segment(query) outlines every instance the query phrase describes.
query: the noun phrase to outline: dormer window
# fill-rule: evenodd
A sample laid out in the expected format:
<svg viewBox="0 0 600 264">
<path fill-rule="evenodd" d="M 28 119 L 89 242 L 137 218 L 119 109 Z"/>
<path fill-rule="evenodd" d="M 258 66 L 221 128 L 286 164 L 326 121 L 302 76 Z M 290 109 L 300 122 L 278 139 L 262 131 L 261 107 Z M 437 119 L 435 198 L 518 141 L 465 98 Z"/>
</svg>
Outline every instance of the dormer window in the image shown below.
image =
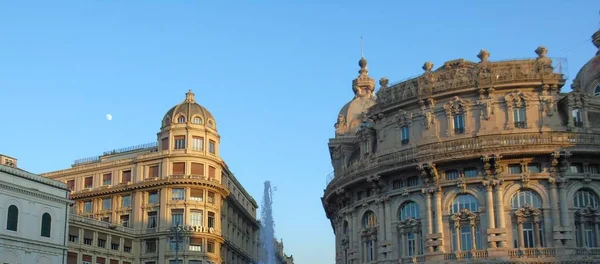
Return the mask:
<svg viewBox="0 0 600 264">
<path fill-rule="evenodd" d="M 193 119 L 193 123 L 196 124 L 201 125 L 202 123 L 202 119 L 198 117 L 196 117 Z"/>
<path fill-rule="evenodd" d="M 213 128 L 214 128 L 214 124 L 212 120 L 209 120 L 208 123 L 208 127 Z"/>
<path fill-rule="evenodd" d="M 185 116 L 179 116 L 177 120 L 178 123 L 185 123 L 186 121 L 186 120 Z"/>
</svg>

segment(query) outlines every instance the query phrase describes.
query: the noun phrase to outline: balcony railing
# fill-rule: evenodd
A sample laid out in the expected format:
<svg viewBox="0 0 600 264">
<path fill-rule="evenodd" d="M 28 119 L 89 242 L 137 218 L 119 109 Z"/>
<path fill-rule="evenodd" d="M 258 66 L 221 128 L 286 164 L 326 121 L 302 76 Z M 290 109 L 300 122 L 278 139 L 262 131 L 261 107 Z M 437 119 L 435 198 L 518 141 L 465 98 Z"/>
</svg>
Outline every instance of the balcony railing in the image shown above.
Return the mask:
<svg viewBox="0 0 600 264">
<path fill-rule="evenodd" d="M 327 187 L 329 191 L 334 190 L 346 182 L 352 181 L 361 177 L 362 173 L 382 167 L 387 166 L 404 166 L 413 163 L 418 159 L 435 157 L 439 158 L 445 155 L 459 155 L 466 150 L 484 150 L 496 148 L 527 145 L 532 147 L 543 146 L 561 147 L 583 145 L 581 146 L 591 145 L 600 147 L 600 135 L 563 132 L 551 132 L 543 134 L 533 133 L 520 133 L 500 135 L 490 135 L 450 140 L 444 142 L 425 144 L 390 153 L 381 154 L 372 158 L 364 158 L 345 167 L 341 167 L 334 172 L 334 178 L 327 182 Z"/>
<path fill-rule="evenodd" d="M 98 226 L 115 230 L 123 232 L 132 233 L 133 233 L 133 229 L 116 224 L 106 222 L 94 219 L 93 218 L 83 217 L 76 214 L 70 213 L 69 217 L 72 221 L 81 222 Z"/>
</svg>

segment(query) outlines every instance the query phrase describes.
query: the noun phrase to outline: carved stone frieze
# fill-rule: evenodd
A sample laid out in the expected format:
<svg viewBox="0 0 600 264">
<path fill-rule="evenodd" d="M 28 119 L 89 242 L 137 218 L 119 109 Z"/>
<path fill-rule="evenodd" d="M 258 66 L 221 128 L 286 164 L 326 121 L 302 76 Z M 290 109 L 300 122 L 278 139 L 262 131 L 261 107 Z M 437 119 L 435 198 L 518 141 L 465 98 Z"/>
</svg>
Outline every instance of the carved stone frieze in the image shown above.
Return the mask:
<svg viewBox="0 0 600 264">
<path fill-rule="evenodd" d="M 398 231 L 400 234 L 415 233 L 421 233 L 421 222 L 419 219 L 415 219 L 410 217 L 406 219 L 399 222 L 397 226 Z"/>
<path fill-rule="evenodd" d="M 458 96 L 454 96 L 451 100 L 444 104 L 443 106 L 445 113 L 449 116 L 464 113 L 468 111 L 469 107 L 471 107 L 471 101 L 467 99 L 462 99 Z"/>
<path fill-rule="evenodd" d="M 399 127 L 406 126 L 410 125 L 412 122 L 412 113 L 408 112 L 404 110 L 399 110 L 395 117 L 396 123 L 397 123 Z"/>
<path fill-rule="evenodd" d="M 516 218 L 518 223 L 522 223 L 526 221 L 528 219 L 532 219 L 534 223 L 539 223 L 541 220 L 541 212 L 539 209 L 535 208 L 531 205 L 526 204 L 516 211 L 514 214 Z"/>
<path fill-rule="evenodd" d="M 468 225 L 472 226 L 476 225 L 479 218 L 479 214 L 472 212 L 468 209 L 467 208 L 463 208 L 457 213 L 451 214 L 450 217 L 451 222 L 453 223 L 455 228 L 459 227 L 463 224 L 468 223 Z"/>
</svg>

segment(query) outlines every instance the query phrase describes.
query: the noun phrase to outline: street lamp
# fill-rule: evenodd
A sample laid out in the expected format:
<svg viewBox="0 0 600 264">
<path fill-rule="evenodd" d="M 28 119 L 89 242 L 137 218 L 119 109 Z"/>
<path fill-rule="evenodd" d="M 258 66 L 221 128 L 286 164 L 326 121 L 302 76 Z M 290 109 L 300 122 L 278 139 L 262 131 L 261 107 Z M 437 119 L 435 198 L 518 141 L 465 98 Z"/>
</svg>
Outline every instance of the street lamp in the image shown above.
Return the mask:
<svg viewBox="0 0 600 264">
<path fill-rule="evenodd" d="M 175 249 L 176 253 L 175 256 L 176 264 L 180 264 L 178 257 L 179 245 L 179 244 L 183 242 L 184 236 L 189 233 L 186 229 L 177 222 L 177 224 L 173 226 L 166 230 L 169 232 L 169 239 L 171 243 L 175 243 Z"/>
</svg>

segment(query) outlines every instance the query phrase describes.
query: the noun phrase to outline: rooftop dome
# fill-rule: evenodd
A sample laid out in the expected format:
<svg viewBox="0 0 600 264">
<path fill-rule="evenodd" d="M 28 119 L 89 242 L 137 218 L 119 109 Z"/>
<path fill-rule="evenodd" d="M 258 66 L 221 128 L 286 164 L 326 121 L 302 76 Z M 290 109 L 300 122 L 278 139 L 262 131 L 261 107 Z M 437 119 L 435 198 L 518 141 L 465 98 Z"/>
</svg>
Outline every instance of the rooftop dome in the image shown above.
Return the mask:
<svg viewBox="0 0 600 264">
<path fill-rule="evenodd" d="M 592 35 L 592 42 L 598 49 L 596 55 L 589 60 L 580 70 L 573 81 L 572 88 L 574 91 L 578 90 L 582 92 L 598 96 L 600 96 L 600 29 Z"/>
<path fill-rule="evenodd" d="M 213 115 L 204 107 L 195 102 L 195 95 L 190 89 L 186 94 L 185 100 L 181 103 L 171 108 L 165 115 L 162 122 L 162 127 L 168 126 L 172 123 L 183 123 L 199 125 L 205 125 L 211 128 L 216 128 L 215 121 Z"/>
</svg>

